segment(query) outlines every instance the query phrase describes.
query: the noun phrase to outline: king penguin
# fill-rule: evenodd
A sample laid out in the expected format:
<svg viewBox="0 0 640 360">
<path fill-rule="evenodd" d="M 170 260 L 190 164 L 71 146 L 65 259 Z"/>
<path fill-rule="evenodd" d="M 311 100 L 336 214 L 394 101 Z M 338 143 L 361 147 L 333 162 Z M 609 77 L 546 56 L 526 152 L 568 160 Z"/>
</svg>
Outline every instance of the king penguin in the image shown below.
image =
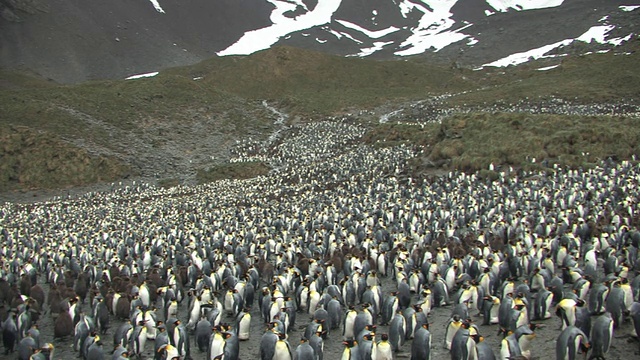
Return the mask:
<svg viewBox="0 0 640 360">
<path fill-rule="evenodd" d="M 580 329 L 574 326 L 567 326 L 557 338 L 556 347 L 556 360 L 577 360 L 580 352 L 584 352 L 588 351 L 590 344 L 587 335 Z"/>
<path fill-rule="evenodd" d="M 609 313 L 605 313 L 605 314 L 598 316 L 593 323 L 591 330 L 590 336 L 592 352 L 589 359 L 605 359 L 605 356 L 608 352 L 613 339 L 614 327 L 613 319 L 611 317 Z"/>
</svg>

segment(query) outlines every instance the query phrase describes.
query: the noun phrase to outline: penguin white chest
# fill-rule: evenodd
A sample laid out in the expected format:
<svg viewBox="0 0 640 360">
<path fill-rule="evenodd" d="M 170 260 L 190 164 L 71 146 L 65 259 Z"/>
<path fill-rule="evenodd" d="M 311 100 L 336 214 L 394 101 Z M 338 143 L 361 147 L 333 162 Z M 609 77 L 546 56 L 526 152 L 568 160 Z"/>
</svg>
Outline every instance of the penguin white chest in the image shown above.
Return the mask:
<svg viewBox="0 0 640 360">
<path fill-rule="evenodd" d="M 291 353 L 287 344 L 285 341 L 280 340 L 276 343 L 273 360 L 292 360 L 292 358 Z"/>
</svg>

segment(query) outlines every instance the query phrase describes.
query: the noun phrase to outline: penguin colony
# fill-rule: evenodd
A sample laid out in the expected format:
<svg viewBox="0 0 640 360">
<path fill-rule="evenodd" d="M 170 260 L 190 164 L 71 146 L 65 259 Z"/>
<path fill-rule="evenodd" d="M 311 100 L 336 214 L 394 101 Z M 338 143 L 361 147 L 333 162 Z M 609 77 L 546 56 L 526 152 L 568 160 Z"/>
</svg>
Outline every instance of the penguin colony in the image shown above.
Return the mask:
<svg viewBox="0 0 640 360">
<path fill-rule="evenodd" d="M 238 149 L 238 162 L 255 157 L 268 158 L 274 169 L 270 175 L 243 181 L 221 181 L 201 186 L 164 189 L 142 184 L 77 197 L 24 205 L 7 203 L 0 207 L 0 318 L 5 358 L 32 359 L 201 359 L 322 360 L 325 356 L 350 360 L 415 359 L 526 359 L 555 356 L 559 359 L 618 357 L 638 353 L 637 335 L 640 330 L 640 276 L 638 216 L 640 165 L 628 162 L 604 162 L 594 169 L 572 170 L 557 168 L 548 174 L 504 170 L 493 183 L 459 171 L 419 182 L 401 175 L 406 161 L 419 149 L 407 147 L 373 148 L 357 144 L 365 129 L 348 121 L 327 121 L 296 126 L 273 147 Z"/>
</svg>

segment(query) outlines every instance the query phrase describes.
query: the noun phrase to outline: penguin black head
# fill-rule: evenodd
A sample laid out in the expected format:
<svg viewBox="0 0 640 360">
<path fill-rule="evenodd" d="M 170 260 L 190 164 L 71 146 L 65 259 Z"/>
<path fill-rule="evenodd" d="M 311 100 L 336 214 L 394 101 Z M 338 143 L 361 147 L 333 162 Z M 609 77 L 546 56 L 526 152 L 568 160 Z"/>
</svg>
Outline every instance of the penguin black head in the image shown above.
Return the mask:
<svg viewBox="0 0 640 360">
<path fill-rule="evenodd" d="M 382 333 L 384 334 L 381 334 L 381 339 L 384 341 L 388 341 L 389 337 L 390 336 L 386 333 Z"/>
</svg>

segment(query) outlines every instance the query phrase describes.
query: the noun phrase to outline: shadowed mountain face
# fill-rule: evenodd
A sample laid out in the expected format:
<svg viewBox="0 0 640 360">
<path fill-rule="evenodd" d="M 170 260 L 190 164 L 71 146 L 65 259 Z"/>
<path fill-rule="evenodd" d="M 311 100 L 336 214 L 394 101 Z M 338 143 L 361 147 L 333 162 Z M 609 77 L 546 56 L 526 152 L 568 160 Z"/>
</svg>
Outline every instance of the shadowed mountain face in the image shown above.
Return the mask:
<svg viewBox="0 0 640 360">
<path fill-rule="evenodd" d="M 600 42 L 637 34 L 637 10 L 630 1 L 604 0 L 303 0 L 194 0 L 187 2 L 164 0 L 124 0 L 102 1 L 70 0 L 0 0 L 0 67 L 28 69 L 58 82 L 71 83 L 94 79 L 121 78 L 134 74 L 156 71 L 169 67 L 192 64 L 215 55 L 245 55 L 277 45 L 287 45 L 342 55 L 387 59 L 410 56 L 422 56 L 432 60 L 477 66 L 495 61 L 513 54 L 580 37 L 596 26 L 608 26 Z"/>
</svg>

